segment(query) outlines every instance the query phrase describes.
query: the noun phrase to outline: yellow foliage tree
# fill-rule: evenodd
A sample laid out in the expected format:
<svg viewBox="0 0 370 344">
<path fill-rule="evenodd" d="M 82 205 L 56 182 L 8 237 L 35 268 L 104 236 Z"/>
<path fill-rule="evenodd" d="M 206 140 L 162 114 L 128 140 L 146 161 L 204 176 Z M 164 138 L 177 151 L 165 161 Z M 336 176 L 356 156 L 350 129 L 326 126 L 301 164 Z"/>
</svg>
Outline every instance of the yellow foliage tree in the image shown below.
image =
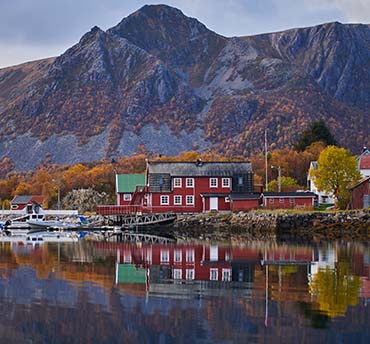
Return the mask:
<svg viewBox="0 0 370 344">
<path fill-rule="evenodd" d="M 325 269 L 319 269 L 318 273 L 314 275 L 310 287 L 310 293 L 316 296 L 320 311 L 324 312 L 331 317 L 344 316 L 348 306 L 355 306 L 358 302 L 358 296 L 360 288 L 360 281 L 359 276 L 357 276 L 350 274 L 349 262 L 339 262 L 334 270 L 328 267 Z"/>
<path fill-rule="evenodd" d="M 345 209 L 348 205 L 350 197 L 350 192 L 348 188 L 351 183 L 356 182 L 361 178 L 360 173 L 357 168 L 357 163 L 355 157 L 351 156 L 350 152 L 343 148 L 339 148 L 335 146 L 329 146 L 321 152 L 317 162 L 318 166 L 317 170 L 312 170 L 309 172 L 315 183 L 319 191 L 325 191 L 329 193 L 333 193 L 337 198 L 339 209 Z"/>
</svg>

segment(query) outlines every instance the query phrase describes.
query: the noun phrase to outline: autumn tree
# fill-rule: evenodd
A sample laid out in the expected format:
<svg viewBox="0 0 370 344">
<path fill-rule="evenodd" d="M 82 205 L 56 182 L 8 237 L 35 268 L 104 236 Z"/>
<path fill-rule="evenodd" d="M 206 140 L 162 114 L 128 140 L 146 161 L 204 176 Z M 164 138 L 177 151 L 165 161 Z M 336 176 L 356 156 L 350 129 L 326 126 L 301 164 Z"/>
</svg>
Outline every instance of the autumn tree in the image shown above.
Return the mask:
<svg viewBox="0 0 370 344">
<path fill-rule="evenodd" d="M 338 205 L 340 209 L 345 209 L 348 205 L 350 197 L 350 192 L 348 188 L 350 183 L 357 182 L 361 177 L 360 173 L 357 168 L 357 163 L 355 157 L 351 156 L 349 150 L 332 146 L 327 146 L 321 153 L 317 162 L 318 166 L 317 170 L 311 170 L 310 174 L 319 191 L 323 191 L 334 194 L 337 199 Z"/>
<path fill-rule="evenodd" d="M 349 262 L 347 261 L 341 261 L 336 264 L 335 270 L 328 267 L 324 269 L 319 269 L 317 273 L 313 277 L 310 287 L 310 293 L 316 296 L 320 311 L 332 317 L 344 316 L 349 305 L 350 306 L 354 306 L 358 304 L 358 296 L 360 288 L 360 277 L 352 274 Z"/>
<path fill-rule="evenodd" d="M 319 120 L 312 123 L 310 127 L 304 130 L 300 135 L 294 147 L 298 151 L 303 151 L 314 142 L 322 141 L 327 145 L 336 145 L 336 142 L 323 120 Z"/>
</svg>

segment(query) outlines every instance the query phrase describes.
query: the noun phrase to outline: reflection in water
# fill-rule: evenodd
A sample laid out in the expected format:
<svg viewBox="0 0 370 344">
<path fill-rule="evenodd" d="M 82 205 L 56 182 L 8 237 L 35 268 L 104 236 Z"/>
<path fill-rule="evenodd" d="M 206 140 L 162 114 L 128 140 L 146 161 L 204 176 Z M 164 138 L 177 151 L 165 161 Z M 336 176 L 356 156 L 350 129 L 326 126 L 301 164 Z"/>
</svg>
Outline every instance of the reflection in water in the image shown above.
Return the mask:
<svg viewBox="0 0 370 344">
<path fill-rule="evenodd" d="M 14 243 L 0 243 L 0 342 L 82 342 L 86 343 L 157 342 L 275 342 L 294 343 L 307 341 L 334 342 L 370 342 L 368 324 L 370 319 L 367 304 L 370 299 L 370 251 L 367 245 L 354 243 L 343 245 L 336 243 L 312 246 L 263 242 L 249 242 L 241 246 L 231 246 L 200 244 L 165 245 L 119 244 L 83 242 L 75 244 L 62 244 L 31 246 Z"/>
</svg>

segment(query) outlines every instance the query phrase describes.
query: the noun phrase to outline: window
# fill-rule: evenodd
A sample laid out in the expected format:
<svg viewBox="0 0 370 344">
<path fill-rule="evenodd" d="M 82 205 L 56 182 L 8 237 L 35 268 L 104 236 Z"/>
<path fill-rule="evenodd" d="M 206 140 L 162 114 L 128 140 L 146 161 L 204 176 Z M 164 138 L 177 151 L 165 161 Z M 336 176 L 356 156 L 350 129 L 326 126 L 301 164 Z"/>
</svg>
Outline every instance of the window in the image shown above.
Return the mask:
<svg viewBox="0 0 370 344">
<path fill-rule="evenodd" d="M 283 198 L 279 198 L 279 203 L 284 203 L 285 201 L 285 199 Z"/>
<path fill-rule="evenodd" d="M 210 187 L 213 188 L 217 188 L 218 186 L 218 179 L 216 178 L 210 178 Z"/>
<path fill-rule="evenodd" d="M 131 194 L 124 194 L 123 196 L 123 200 L 126 201 L 131 201 L 131 198 L 132 200 Z"/>
<path fill-rule="evenodd" d="M 182 278 L 182 269 L 174 269 L 173 272 L 173 279 L 181 280 Z"/>
<path fill-rule="evenodd" d="M 231 281 L 231 269 L 225 268 L 223 268 L 222 271 L 222 281 Z"/>
<path fill-rule="evenodd" d="M 182 179 L 180 178 L 174 178 L 174 188 L 181 188 L 182 186 Z"/>
<path fill-rule="evenodd" d="M 128 253 L 125 253 L 124 258 L 123 256 L 124 263 L 129 263 L 129 265 L 132 261 L 132 257 L 130 252 L 126 252 Z"/>
<path fill-rule="evenodd" d="M 217 281 L 218 279 L 218 269 L 216 268 L 211 268 L 210 271 L 210 280 L 213 281 Z"/>
<path fill-rule="evenodd" d="M 290 204 L 294 204 L 295 202 L 294 198 L 290 198 L 289 202 L 290 200 Z"/>
<path fill-rule="evenodd" d="M 225 203 L 230 203 L 230 197 L 225 197 Z"/>
<path fill-rule="evenodd" d="M 160 204 L 163 205 L 169 205 L 169 196 L 167 195 L 161 195 L 160 198 Z"/>
<path fill-rule="evenodd" d="M 244 177 L 240 176 L 238 178 L 238 185 L 241 186 L 243 185 L 243 178 Z"/>
<path fill-rule="evenodd" d="M 189 188 L 193 188 L 194 186 L 194 178 L 186 178 L 186 187 Z"/>
<path fill-rule="evenodd" d="M 194 269 L 186 269 L 186 280 L 194 280 L 194 276 L 195 274 Z"/>
<path fill-rule="evenodd" d="M 270 204 L 274 204 L 274 199 L 273 198 L 269 198 L 269 202 Z"/>
<path fill-rule="evenodd" d="M 175 195 L 174 198 L 174 205 L 182 205 L 182 196 L 180 195 Z"/>
<path fill-rule="evenodd" d="M 161 250 L 160 253 L 160 262 L 163 263 L 168 263 L 169 261 L 169 251 L 167 250 Z"/>
<path fill-rule="evenodd" d="M 182 262 L 182 251 L 180 250 L 175 250 L 174 253 L 174 262 Z"/>
<path fill-rule="evenodd" d="M 186 262 L 194 262 L 194 250 L 192 249 L 190 250 L 186 250 Z"/>
<path fill-rule="evenodd" d="M 210 261 L 218 261 L 218 246 L 210 246 Z"/>
<path fill-rule="evenodd" d="M 222 187 L 225 188 L 229 188 L 230 186 L 230 179 L 228 178 L 222 178 Z"/>
<path fill-rule="evenodd" d="M 192 195 L 187 195 L 186 198 L 186 205 L 194 205 L 194 196 Z"/>
</svg>

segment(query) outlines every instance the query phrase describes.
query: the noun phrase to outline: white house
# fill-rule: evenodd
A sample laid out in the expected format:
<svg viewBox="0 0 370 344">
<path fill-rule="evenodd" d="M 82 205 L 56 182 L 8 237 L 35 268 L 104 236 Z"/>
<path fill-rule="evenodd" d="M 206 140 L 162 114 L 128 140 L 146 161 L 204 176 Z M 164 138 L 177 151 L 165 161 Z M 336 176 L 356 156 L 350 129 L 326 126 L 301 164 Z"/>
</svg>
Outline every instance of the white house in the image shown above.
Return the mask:
<svg viewBox="0 0 370 344">
<path fill-rule="evenodd" d="M 311 192 L 312 192 L 318 195 L 319 200 L 319 204 L 334 204 L 335 202 L 334 196 L 333 193 L 329 193 L 322 191 L 318 191 L 317 186 L 316 186 L 313 178 L 311 177 L 310 172 L 312 170 L 317 170 L 318 166 L 316 161 L 312 161 L 310 164 L 309 172 L 307 176 L 307 181 Z"/>
<path fill-rule="evenodd" d="M 362 152 L 357 158 L 358 168 L 360 172 L 362 177 L 366 177 L 370 176 L 370 151 L 365 147 L 364 147 Z"/>
</svg>

